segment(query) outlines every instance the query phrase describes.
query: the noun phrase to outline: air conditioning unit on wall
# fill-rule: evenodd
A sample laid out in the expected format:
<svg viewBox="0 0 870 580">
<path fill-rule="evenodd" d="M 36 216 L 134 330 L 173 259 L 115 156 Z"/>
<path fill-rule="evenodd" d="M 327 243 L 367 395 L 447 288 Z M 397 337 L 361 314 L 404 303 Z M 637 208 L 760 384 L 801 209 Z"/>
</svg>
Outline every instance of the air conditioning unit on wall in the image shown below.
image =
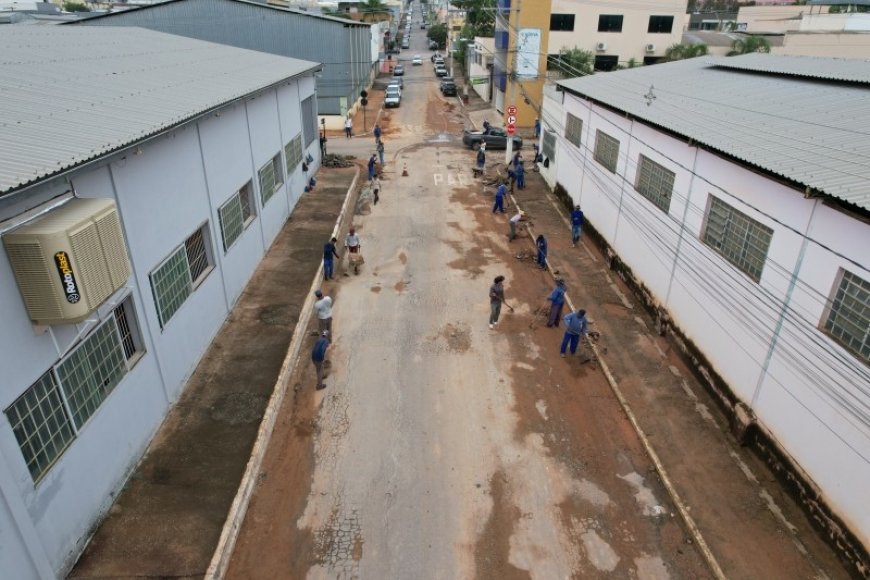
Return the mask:
<svg viewBox="0 0 870 580">
<path fill-rule="evenodd" d="M 597 51 L 606 51 L 607 49 L 607 44 L 603 42 L 599 42 L 601 43 L 597 43 L 596 48 Z"/>
<path fill-rule="evenodd" d="M 10 263 L 31 320 L 40 325 L 72 323 L 84 320 L 104 301 L 125 284 L 131 273 L 126 247 L 114 201 L 107 199 L 89 199 L 75 198 L 50 213 L 3 236 L 3 240 Z"/>
<path fill-rule="evenodd" d="M 647 53 L 651 53 L 655 52 L 656 48 L 657 47 L 653 44 L 647 44 L 645 48 Z"/>
</svg>

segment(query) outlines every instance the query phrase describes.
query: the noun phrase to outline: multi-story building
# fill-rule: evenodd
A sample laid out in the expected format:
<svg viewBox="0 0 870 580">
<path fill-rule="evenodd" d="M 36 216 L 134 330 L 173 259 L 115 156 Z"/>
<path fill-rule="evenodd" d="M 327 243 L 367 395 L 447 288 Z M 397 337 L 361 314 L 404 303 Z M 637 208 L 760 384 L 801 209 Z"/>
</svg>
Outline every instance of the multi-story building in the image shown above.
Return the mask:
<svg viewBox="0 0 870 580">
<path fill-rule="evenodd" d="M 552 0 L 552 12 L 550 16 L 549 39 L 547 51 L 551 58 L 558 58 L 559 52 L 567 49 L 578 48 L 594 53 L 594 70 L 611 71 L 619 67 L 654 63 L 660 60 L 669 46 L 680 43 L 687 5 L 687 0 L 661 0 L 654 3 L 609 3 L 592 0 Z"/>
<path fill-rule="evenodd" d="M 870 70 L 862 61 L 753 54 L 726 58 L 700 58 L 561 81 L 544 108 L 543 154 L 550 162 L 541 172 L 569 201 L 582 206 L 594 237 L 614 255 L 613 264 L 635 287 L 693 361 L 698 372 L 735 418 L 748 418 L 751 442 L 794 487 L 810 513 L 841 545 L 856 548 L 870 536 L 870 190 L 870 136 L 854 123 L 870 117 Z"/>
<path fill-rule="evenodd" d="M 63 577 L 135 465 L 302 194 L 310 172 L 320 167 L 314 63 L 136 28 L 112 27 L 14 26 L 0 34 L 2 84 L 0 154 L 0 386 L 0 577 L 20 579 Z"/>
</svg>

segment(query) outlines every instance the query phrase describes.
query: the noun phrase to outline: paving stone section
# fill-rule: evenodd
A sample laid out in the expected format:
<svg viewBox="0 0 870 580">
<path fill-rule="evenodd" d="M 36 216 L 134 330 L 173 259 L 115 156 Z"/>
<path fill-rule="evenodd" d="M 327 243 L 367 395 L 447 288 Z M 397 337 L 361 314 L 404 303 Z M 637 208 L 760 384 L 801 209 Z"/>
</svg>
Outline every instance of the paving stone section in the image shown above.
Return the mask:
<svg viewBox="0 0 870 580">
<path fill-rule="evenodd" d="M 304 195 L 257 269 L 235 307 L 198 366 L 180 398 L 158 432 L 145 458 L 134 472 L 72 572 L 69 578 L 168 577 L 202 576 L 207 569 L 255 442 L 257 431 L 294 332 L 301 308 L 321 260 L 323 243 L 331 233 L 356 169 L 321 169 L 315 191 Z"/>
</svg>

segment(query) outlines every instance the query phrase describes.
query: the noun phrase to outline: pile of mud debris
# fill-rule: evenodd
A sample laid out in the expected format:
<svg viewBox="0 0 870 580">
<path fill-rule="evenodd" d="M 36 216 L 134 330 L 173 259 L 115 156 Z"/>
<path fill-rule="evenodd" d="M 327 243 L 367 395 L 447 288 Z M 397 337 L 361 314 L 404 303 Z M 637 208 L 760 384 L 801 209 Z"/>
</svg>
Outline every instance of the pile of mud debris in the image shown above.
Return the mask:
<svg viewBox="0 0 870 580">
<path fill-rule="evenodd" d="M 322 165 L 325 167 L 338 168 L 352 167 L 353 161 L 356 157 L 352 155 L 327 154 L 323 159 Z"/>
</svg>

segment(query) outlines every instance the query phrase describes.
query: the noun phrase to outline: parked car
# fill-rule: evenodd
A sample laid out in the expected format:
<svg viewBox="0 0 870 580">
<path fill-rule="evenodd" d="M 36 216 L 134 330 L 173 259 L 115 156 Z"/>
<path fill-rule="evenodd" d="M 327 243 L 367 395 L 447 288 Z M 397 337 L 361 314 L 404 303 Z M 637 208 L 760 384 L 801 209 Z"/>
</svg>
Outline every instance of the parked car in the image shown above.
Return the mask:
<svg viewBox="0 0 870 580">
<path fill-rule="evenodd" d="M 396 66 L 393 70 L 393 75 L 396 76 L 403 76 L 404 74 L 404 66 L 400 64 Z"/>
<path fill-rule="evenodd" d="M 508 136 L 504 130 L 500 128 L 492 128 L 489 134 L 485 135 L 481 132 L 475 131 L 464 130 L 463 135 L 463 143 L 472 149 L 476 150 L 480 148 L 480 144 L 486 142 L 486 149 L 507 149 L 507 144 Z M 522 148 L 522 139 L 518 136 L 513 136 L 513 150 L 518 150 Z"/>
<path fill-rule="evenodd" d="M 419 55 L 414 55 L 412 59 L 412 65 L 415 66 L 422 65 L 422 57 Z"/>
<path fill-rule="evenodd" d="M 403 77 L 401 76 L 394 76 L 389 80 L 389 85 L 396 85 L 403 89 Z"/>
<path fill-rule="evenodd" d="M 395 82 L 398 79 L 394 77 L 388 85 L 386 89 L 384 90 L 386 91 L 392 88 L 397 89 L 399 90 L 400 98 L 403 90 L 403 88 L 399 83 Z"/>
<path fill-rule="evenodd" d="M 428 45 L 429 50 L 437 50 L 438 48 L 438 43 L 434 41 L 430 41 Z"/>
<path fill-rule="evenodd" d="M 401 45 L 402 49 L 409 49 L 409 42 L 408 40 L 404 40 Z"/>
<path fill-rule="evenodd" d="M 441 93 L 445 96 L 457 96 L 457 87 L 453 78 L 451 77 L 444 77 L 440 84 L 440 89 Z"/>
<path fill-rule="evenodd" d="M 400 107 L 401 97 L 401 91 L 398 86 L 392 85 L 387 88 L 385 96 L 384 104 L 385 108 L 396 107 Z"/>
<path fill-rule="evenodd" d="M 442 65 L 436 65 L 435 68 L 435 75 L 439 77 L 443 77 L 448 76 L 449 73 L 447 69 Z"/>
</svg>

